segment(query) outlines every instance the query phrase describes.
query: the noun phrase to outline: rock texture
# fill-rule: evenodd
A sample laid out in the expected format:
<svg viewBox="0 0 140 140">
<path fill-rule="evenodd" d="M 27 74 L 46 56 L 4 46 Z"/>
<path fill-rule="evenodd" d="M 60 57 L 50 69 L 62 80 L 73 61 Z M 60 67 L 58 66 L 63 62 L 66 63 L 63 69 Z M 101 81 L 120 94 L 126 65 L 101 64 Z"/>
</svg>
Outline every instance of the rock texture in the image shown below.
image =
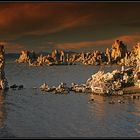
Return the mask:
<svg viewBox="0 0 140 140">
<path fill-rule="evenodd" d="M 123 41 L 117 40 L 113 43 L 112 48 L 111 56 L 114 62 L 115 61 L 122 59 L 123 58 L 124 58 L 127 52 L 127 46 L 123 44 L 125 43 L 121 42 Z"/>
<path fill-rule="evenodd" d="M 22 50 L 18 59 L 16 59 L 16 62 L 20 63 L 24 63 L 29 62 L 29 51 L 25 50 L 23 50 L 23 52 Z"/>
<path fill-rule="evenodd" d="M 4 70 L 5 64 L 5 53 L 4 46 L 2 45 L 0 45 L 0 89 L 7 89 L 8 88 L 8 84 L 7 79 L 6 79 Z"/>
<path fill-rule="evenodd" d="M 37 58 L 37 57 L 34 51 L 30 51 L 32 52 L 26 50 L 22 50 L 18 59 L 16 59 L 16 62 L 19 63 L 30 63 L 28 62 L 33 63 Z"/>
<path fill-rule="evenodd" d="M 125 69 L 123 68 L 119 71 L 120 70 L 115 70 L 111 72 L 106 73 L 103 71 L 99 71 L 91 76 L 92 77 L 88 79 L 85 84 L 79 84 L 79 85 L 75 83 L 71 83 L 71 86 L 69 87 L 65 84 L 67 83 L 60 83 L 58 87 L 52 86 L 54 87 L 49 87 L 47 83 L 42 84 L 40 87 L 41 90 L 47 92 L 49 92 L 57 94 L 57 93 L 62 94 L 70 93 L 70 91 L 77 93 L 92 93 L 102 95 L 123 95 L 123 88 L 133 86 L 134 84 L 134 73 L 133 75 L 134 69 L 132 68 Z M 140 72 L 139 74 L 139 80 L 140 78 Z"/>
<path fill-rule="evenodd" d="M 55 65 L 68 65 L 70 64 L 71 66 L 72 62 L 70 58 L 70 55 L 61 50 L 60 51 L 56 50 L 54 50 L 51 54 L 45 55 L 40 54 L 40 55 L 37 56 L 35 53 L 36 52 L 31 51 L 33 52 L 30 52 L 26 50 L 25 51 L 21 51 L 21 53 L 18 59 L 16 59 L 16 62 L 21 63 L 28 63 L 30 67 L 31 66 L 41 66 L 46 65 L 50 66 Z"/>
<path fill-rule="evenodd" d="M 137 43 L 129 52 L 127 49 L 127 45 L 124 44 L 123 41 L 119 40 L 115 40 L 111 48 L 105 48 L 107 49 L 103 52 L 98 50 L 95 50 L 90 52 L 72 53 L 67 53 L 62 50 L 55 50 L 51 53 L 47 55 L 43 56 L 42 54 L 38 56 L 33 52 L 25 51 L 21 51 L 20 57 L 16 60 L 19 63 L 29 63 L 29 66 L 41 66 L 46 65 L 50 66 L 55 65 L 65 65 L 78 64 L 78 63 L 86 65 L 110 65 L 115 64 L 128 66 L 132 66 L 137 65 L 137 62 L 140 61 L 140 53 L 138 53 L 140 50 L 140 43 Z"/>
<path fill-rule="evenodd" d="M 134 73 L 135 81 L 135 85 L 139 87 L 140 87 L 140 43 L 137 43 L 133 48 L 132 53 L 133 51 L 133 56 L 135 59 L 136 67 L 134 72 L 136 73 Z"/>
<path fill-rule="evenodd" d="M 128 54 L 127 47 L 122 41 L 118 40 L 116 40 L 113 44 L 111 49 L 108 48 L 104 51 L 106 52 L 102 52 L 98 50 L 96 50 L 91 52 L 83 53 L 85 52 L 74 54 L 72 55 L 70 59 L 73 62 L 79 62 L 86 65 L 98 65 L 115 64 L 122 64 L 120 65 L 124 64 L 125 66 L 124 62 L 126 58 L 127 59 Z"/>
</svg>

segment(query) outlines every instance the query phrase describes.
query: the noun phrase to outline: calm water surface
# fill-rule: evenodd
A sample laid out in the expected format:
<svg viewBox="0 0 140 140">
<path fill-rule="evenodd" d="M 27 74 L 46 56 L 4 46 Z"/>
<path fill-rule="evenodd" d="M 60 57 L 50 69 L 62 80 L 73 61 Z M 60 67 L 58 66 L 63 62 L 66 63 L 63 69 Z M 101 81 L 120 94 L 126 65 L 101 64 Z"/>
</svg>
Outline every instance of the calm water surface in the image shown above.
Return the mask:
<svg viewBox="0 0 140 140">
<path fill-rule="evenodd" d="M 40 89 L 33 89 L 33 87 L 39 87 L 42 83 L 46 81 L 50 86 L 54 85 L 57 86 L 61 81 L 65 82 L 69 85 L 73 82 L 79 83 L 84 83 L 93 73 L 97 72 L 101 68 L 97 67 L 80 65 L 66 66 L 40 67 L 29 67 L 25 64 L 18 64 L 7 62 L 5 70 L 6 76 L 10 85 L 15 84 L 23 84 L 26 89 L 20 90 L 10 90 L 5 93 L 0 92 L 0 137 L 140 137 L 140 100 L 134 100 L 129 99 L 125 100 L 125 104 L 121 104 L 117 103 L 118 98 L 119 99 L 123 97 L 103 97 L 95 95 L 85 94 L 79 94 L 71 93 L 67 95 L 58 95 L 47 93 L 40 92 Z M 110 71 L 116 68 L 106 67 L 102 69 L 106 71 Z M 115 104 L 111 104 L 107 103 L 113 98 L 116 102 Z M 94 96 L 95 102 L 90 101 Z"/>
</svg>

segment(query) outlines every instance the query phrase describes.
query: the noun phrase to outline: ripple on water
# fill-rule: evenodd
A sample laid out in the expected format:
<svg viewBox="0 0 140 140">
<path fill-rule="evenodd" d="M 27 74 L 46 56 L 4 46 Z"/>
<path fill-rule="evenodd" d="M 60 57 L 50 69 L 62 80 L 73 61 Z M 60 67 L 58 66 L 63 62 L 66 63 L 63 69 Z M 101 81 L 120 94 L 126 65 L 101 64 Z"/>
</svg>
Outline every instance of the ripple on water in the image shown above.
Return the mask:
<svg viewBox="0 0 140 140">
<path fill-rule="evenodd" d="M 50 86 L 54 85 L 57 86 L 61 81 L 65 82 L 69 84 L 73 82 L 80 83 L 84 83 L 93 73 L 98 71 L 100 67 L 86 66 L 81 65 L 76 66 L 46 67 L 29 67 L 24 64 L 6 64 L 6 74 L 9 84 L 23 84 L 26 89 L 17 91 L 9 90 L 6 95 L 5 104 L 5 111 L 6 113 L 3 120 L 4 120 L 6 126 L 5 129 L 6 133 L 10 133 L 16 137 L 57 137 L 140 137 L 139 130 L 140 119 L 139 117 L 140 109 L 140 105 L 139 101 L 130 102 L 132 100 L 126 100 L 125 104 L 120 104 L 116 101 L 121 98 L 108 98 L 97 96 L 92 97 L 92 95 L 88 94 L 76 94 L 62 95 L 48 94 L 50 93 L 42 94 L 41 90 L 31 88 L 37 87 L 46 81 Z M 113 67 L 105 67 L 105 71 L 111 71 Z M 111 100 L 115 100 L 115 104 L 111 104 L 107 103 Z M 94 98 L 94 102 L 88 102 L 92 99 L 90 98 Z M 0 134 L 2 133 L 4 136 L 4 132 L 0 129 Z"/>
</svg>

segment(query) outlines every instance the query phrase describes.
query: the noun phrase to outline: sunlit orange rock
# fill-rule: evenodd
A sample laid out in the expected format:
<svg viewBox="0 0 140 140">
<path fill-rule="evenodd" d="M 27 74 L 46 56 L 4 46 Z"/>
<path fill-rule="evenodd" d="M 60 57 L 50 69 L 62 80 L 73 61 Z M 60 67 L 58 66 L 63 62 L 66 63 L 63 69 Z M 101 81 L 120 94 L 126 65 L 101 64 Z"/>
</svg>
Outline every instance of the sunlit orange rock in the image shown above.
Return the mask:
<svg viewBox="0 0 140 140">
<path fill-rule="evenodd" d="M 127 52 L 127 46 L 123 44 L 125 43 L 121 42 L 123 41 L 117 40 L 113 43 L 112 48 L 111 56 L 112 60 L 113 60 L 117 61 L 125 57 L 125 56 Z"/>
<path fill-rule="evenodd" d="M 107 61 L 109 64 L 111 61 L 111 52 L 109 48 L 106 48 L 105 53 L 105 54 L 107 58 L 106 62 Z"/>
<path fill-rule="evenodd" d="M 29 51 L 25 50 L 22 50 L 18 59 L 16 59 L 16 62 L 20 63 L 24 63 L 29 62 Z"/>
<path fill-rule="evenodd" d="M 59 61 L 60 57 L 60 55 L 58 51 L 58 50 L 55 49 L 52 53 L 52 57 L 54 60 L 55 61 Z"/>
<path fill-rule="evenodd" d="M 140 59 L 140 42 L 138 43 L 137 44 L 133 46 L 132 51 L 132 52 L 134 55 L 139 57 Z"/>
</svg>

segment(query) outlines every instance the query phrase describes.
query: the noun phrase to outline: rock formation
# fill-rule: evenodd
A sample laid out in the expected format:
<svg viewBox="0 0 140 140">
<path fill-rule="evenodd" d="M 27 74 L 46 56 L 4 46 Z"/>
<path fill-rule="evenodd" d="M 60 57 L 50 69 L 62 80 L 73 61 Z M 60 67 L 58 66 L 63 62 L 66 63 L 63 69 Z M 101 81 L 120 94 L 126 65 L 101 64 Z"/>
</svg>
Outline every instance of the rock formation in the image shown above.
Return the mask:
<svg viewBox="0 0 140 140">
<path fill-rule="evenodd" d="M 127 55 L 124 57 L 124 62 L 126 66 L 136 66 L 137 68 L 135 69 L 137 69 L 139 64 L 140 64 L 139 61 L 140 63 L 140 43 L 137 43 L 137 44 L 133 46 L 132 50 L 125 54 Z"/>
<path fill-rule="evenodd" d="M 59 87 L 52 86 L 54 87 L 49 87 L 47 83 L 45 83 L 41 85 L 40 88 L 42 91 L 48 92 L 52 92 L 56 94 L 68 94 L 70 92 L 70 88 L 68 87 L 67 87 L 66 83 L 61 83 L 57 86 Z"/>
<path fill-rule="evenodd" d="M 135 85 L 139 87 L 140 87 L 140 43 L 138 43 L 133 47 L 132 51 L 135 58 L 136 66 L 134 74 L 135 80 Z"/>
<path fill-rule="evenodd" d="M 108 47 L 105 52 L 106 60 L 107 64 L 110 64 L 111 62 L 111 52 Z"/>
<path fill-rule="evenodd" d="M 114 63 L 115 65 L 115 63 L 120 64 L 124 63 L 124 61 L 127 57 L 127 46 L 122 43 L 124 42 L 117 40 L 113 43 L 113 44 L 111 49 L 108 48 L 104 51 L 106 52 L 102 52 L 98 50 L 92 51 L 94 52 L 90 52 L 84 53 L 84 52 L 76 54 L 73 54 L 71 58 L 72 61 L 75 62 L 80 62 L 86 65 L 99 65 L 110 64 Z"/>
<path fill-rule="evenodd" d="M 140 61 L 140 53 L 138 53 L 140 50 L 140 43 L 138 43 L 134 46 L 132 50 L 130 51 L 127 50 L 127 46 L 121 41 L 120 40 L 116 40 L 110 49 L 108 47 L 104 52 L 97 50 L 95 50 L 91 52 L 71 53 L 67 53 L 61 50 L 55 50 L 51 53 L 45 56 L 41 55 L 37 57 L 35 53 L 36 52 L 21 51 L 21 55 L 20 56 L 16 61 L 20 63 L 29 63 L 30 66 L 41 66 L 45 65 L 45 64 L 49 66 L 56 65 L 65 65 L 81 63 L 85 65 L 101 65 L 116 64 L 121 65 L 132 66 L 137 65 L 137 61 Z"/>
<path fill-rule="evenodd" d="M 60 51 L 60 62 L 65 62 L 65 55 L 64 51 Z"/>
<path fill-rule="evenodd" d="M 132 86 L 134 84 L 134 80 L 133 69 L 131 68 L 127 69 L 123 69 L 123 71 L 115 70 L 110 73 L 111 72 L 105 73 L 103 72 L 105 71 L 99 71 L 93 75 L 92 76 L 91 78 L 87 80 L 86 85 L 90 87 L 92 91 L 92 92 L 102 94 L 107 94 L 111 95 L 116 93 L 115 92 L 120 90 L 125 87 L 130 86 Z"/>
<path fill-rule="evenodd" d="M 25 50 L 22 50 L 18 59 L 16 59 L 16 62 L 20 63 L 24 63 L 29 62 L 29 51 Z"/>
<path fill-rule="evenodd" d="M 2 45 L 0 45 L 0 89 L 7 89 L 8 88 L 8 84 L 7 79 L 6 79 L 4 70 L 5 64 L 5 53 L 4 46 Z"/>
<path fill-rule="evenodd" d="M 89 93 L 103 95 L 124 95 L 123 88 L 127 87 L 134 86 L 134 84 L 139 86 L 140 85 L 140 72 L 137 73 L 136 77 L 135 79 L 134 72 L 134 68 L 129 68 L 125 69 L 123 65 L 121 69 L 122 70 L 113 70 L 115 71 L 105 73 L 104 71 L 99 71 L 91 76 L 92 77 L 88 79 L 85 84 L 80 84 L 72 83 L 70 88 L 65 84 L 67 83 L 60 83 L 57 88 L 56 86 L 49 87 L 47 83 L 42 84 L 40 87 L 41 90 L 47 92 L 49 92 L 57 94 L 65 94 L 70 93 L 70 91 L 77 93 Z M 138 82 L 135 82 L 135 80 L 139 80 Z"/>
<path fill-rule="evenodd" d="M 60 59 L 60 55 L 58 51 L 58 50 L 55 49 L 52 53 L 52 57 L 54 60 L 54 61 L 58 62 Z"/>
<path fill-rule="evenodd" d="M 16 62 L 21 63 L 29 63 L 29 60 L 31 64 L 33 62 L 36 61 L 37 57 L 34 51 L 30 51 L 32 52 L 26 50 L 22 50 L 18 59 L 16 59 Z"/>
<path fill-rule="evenodd" d="M 140 54 L 140 42 L 137 43 L 137 44 L 133 46 L 132 51 L 132 53 L 136 56 Z M 140 56 L 139 55 L 139 57 L 140 57 Z"/>
<path fill-rule="evenodd" d="M 127 46 L 122 43 L 124 42 L 117 40 L 113 43 L 112 48 L 111 56 L 113 62 L 114 60 L 115 62 L 120 60 L 125 57 L 125 56 L 127 52 Z"/>
</svg>

